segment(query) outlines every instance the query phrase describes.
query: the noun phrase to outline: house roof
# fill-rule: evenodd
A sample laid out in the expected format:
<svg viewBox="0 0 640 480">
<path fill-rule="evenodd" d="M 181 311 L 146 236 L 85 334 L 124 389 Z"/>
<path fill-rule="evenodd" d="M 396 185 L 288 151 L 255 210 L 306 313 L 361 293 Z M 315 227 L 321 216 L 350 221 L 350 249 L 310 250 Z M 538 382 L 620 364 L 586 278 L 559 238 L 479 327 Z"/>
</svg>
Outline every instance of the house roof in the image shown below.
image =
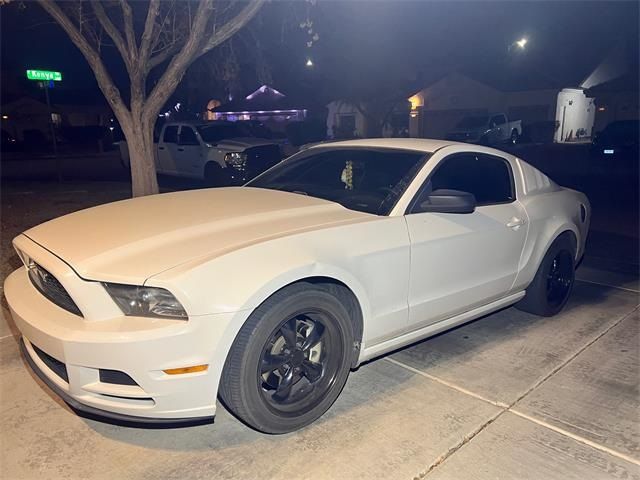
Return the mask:
<svg viewBox="0 0 640 480">
<path fill-rule="evenodd" d="M 624 75 L 606 82 L 597 85 L 586 90 L 587 96 L 595 96 L 601 93 L 608 92 L 629 92 L 633 91 L 638 92 L 640 80 L 639 72 L 637 70 L 633 70 Z"/>
<path fill-rule="evenodd" d="M 211 111 L 219 113 L 231 112 L 235 113 L 242 112 L 251 112 L 287 110 L 299 110 L 306 107 L 299 102 L 287 96 L 275 89 L 267 85 L 263 85 L 245 97 L 232 100 L 217 107 Z"/>
</svg>

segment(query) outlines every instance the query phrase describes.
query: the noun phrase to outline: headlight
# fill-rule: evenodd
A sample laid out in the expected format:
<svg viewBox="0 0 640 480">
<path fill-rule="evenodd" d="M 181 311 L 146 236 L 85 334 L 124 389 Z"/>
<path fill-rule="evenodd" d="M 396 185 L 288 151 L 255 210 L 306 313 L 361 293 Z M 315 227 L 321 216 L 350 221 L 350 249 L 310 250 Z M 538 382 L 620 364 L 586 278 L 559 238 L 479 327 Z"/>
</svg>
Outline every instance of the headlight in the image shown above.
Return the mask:
<svg viewBox="0 0 640 480">
<path fill-rule="evenodd" d="M 125 315 L 130 316 L 169 318 L 186 320 L 188 317 L 184 309 L 177 299 L 166 289 L 155 287 L 148 287 L 129 285 L 110 283 L 103 283 L 104 287 Z"/>
<path fill-rule="evenodd" d="M 239 169 L 244 167 L 246 163 L 247 159 L 247 154 L 239 152 L 231 152 L 226 154 L 225 155 L 225 162 L 230 165 L 234 167 Z"/>
</svg>

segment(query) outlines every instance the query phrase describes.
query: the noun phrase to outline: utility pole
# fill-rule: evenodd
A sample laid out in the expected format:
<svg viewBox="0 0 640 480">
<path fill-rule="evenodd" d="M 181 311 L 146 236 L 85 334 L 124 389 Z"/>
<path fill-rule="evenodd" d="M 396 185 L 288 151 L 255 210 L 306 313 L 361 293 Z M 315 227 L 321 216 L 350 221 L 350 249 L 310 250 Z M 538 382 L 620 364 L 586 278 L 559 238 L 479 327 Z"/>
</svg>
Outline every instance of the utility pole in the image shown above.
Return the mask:
<svg viewBox="0 0 640 480">
<path fill-rule="evenodd" d="M 53 80 L 40 82 L 43 88 L 44 88 L 45 92 L 46 101 L 48 109 L 48 117 L 52 137 L 53 145 L 53 149 L 56 166 L 56 170 L 58 182 L 62 182 L 62 176 L 60 160 L 57 149 L 57 141 L 54 123 L 53 120 L 53 114 L 51 106 L 50 99 L 48 91 L 50 86 L 49 83 L 53 84 Z"/>
</svg>

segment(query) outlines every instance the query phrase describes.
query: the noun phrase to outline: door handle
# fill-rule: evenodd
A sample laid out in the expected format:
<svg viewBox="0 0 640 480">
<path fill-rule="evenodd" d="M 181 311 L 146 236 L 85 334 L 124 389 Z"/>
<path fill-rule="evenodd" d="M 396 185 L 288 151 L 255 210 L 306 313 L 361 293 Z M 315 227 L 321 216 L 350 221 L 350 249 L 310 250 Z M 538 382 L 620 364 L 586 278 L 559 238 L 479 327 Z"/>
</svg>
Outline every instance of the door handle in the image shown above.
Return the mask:
<svg viewBox="0 0 640 480">
<path fill-rule="evenodd" d="M 165 148 L 166 147 L 159 146 L 158 149 L 160 150 L 164 150 Z"/>
<path fill-rule="evenodd" d="M 507 227 L 515 229 L 525 224 L 525 220 L 517 217 L 512 217 L 512 218 L 506 225 Z"/>
<path fill-rule="evenodd" d="M 181 152 L 185 151 L 184 150 L 184 148 L 178 148 L 177 150 Z"/>
</svg>

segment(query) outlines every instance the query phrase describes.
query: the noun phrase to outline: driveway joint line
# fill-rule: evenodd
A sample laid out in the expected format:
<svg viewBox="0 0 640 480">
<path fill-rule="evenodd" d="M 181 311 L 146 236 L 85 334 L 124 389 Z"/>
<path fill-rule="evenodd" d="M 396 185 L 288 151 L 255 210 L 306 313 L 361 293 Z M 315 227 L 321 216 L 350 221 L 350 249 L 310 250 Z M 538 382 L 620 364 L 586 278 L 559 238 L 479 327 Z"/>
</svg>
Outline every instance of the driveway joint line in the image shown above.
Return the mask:
<svg viewBox="0 0 640 480">
<path fill-rule="evenodd" d="M 537 424 L 560 434 L 568 437 L 578 442 L 634 464 L 640 466 L 640 460 L 623 453 L 617 451 L 569 431 L 556 426 L 545 421 L 514 409 L 507 410 L 508 411 L 522 418 Z"/>
<path fill-rule="evenodd" d="M 510 404 L 509 409 L 513 408 L 517 404 L 529 394 L 536 389 L 561 370 L 583 352 L 592 345 L 627 318 L 634 314 L 638 309 L 640 305 L 636 305 L 632 310 L 622 315 L 610 325 L 585 344 L 563 361 L 546 375 L 539 380 L 512 403 Z"/>
<path fill-rule="evenodd" d="M 384 358 L 389 362 L 394 364 L 414 373 L 446 386 L 457 391 L 503 409 L 508 409 L 510 405 L 499 401 L 495 401 L 487 398 L 474 392 L 459 386 L 453 383 L 427 373 L 391 358 Z"/>
<path fill-rule="evenodd" d="M 640 290 L 624 287 L 609 284 L 600 282 L 598 282 L 576 278 L 576 281 L 587 283 L 595 285 L 603 286 L 620 290 L 628 292 L 636 293 L 640 293 Z"/>
<path fill-rule="evenodd" d="M 481 432 L 506 412 L 511 412 L 523 418 L 561 434 L 581 443 L 640 466 L 640 461 L 580 436 L 551 425 L 546 422 L 534 418 L 512 409 L 525 397 L 561 370 L 589 347 L 638 310 L 640 305 L 636 305 L 632 310 L 621 316 L 608 327 L 597 335 L 558 365 L 510 404 L 491 400 L 474 392 L 410 366 L 391 358 L 383 358 L 387 361 L 411 372 L 446 386 L 452 389 L 502 409 L 479 427 L 469 434 L 430 464 L 427 469 L 419 473 L 414 479 L 423 479 L 465 445 L 469 443 Z"/>
</svg>

